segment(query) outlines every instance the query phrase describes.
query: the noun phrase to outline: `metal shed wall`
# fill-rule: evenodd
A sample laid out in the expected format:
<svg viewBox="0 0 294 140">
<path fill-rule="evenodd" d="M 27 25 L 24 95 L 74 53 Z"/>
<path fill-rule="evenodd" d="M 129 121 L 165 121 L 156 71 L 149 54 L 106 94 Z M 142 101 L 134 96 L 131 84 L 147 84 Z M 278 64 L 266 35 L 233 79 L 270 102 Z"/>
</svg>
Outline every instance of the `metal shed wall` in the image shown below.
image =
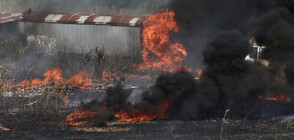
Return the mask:
<svg viewBox="0 0 294 140">
<path fill-rule="evenodd" d="M 30 40 L 34 40 L 39 43 L 43 47 L 50 47 L 50 52 L 53 46 L 56 52 L 66 51 L 72 53 L 85 53 L 97 47 L 105 49 L 107 53 L 112 54 L 112 53 L 129 56 L 137 55 L 140 50 L 141 44 L 141 27 L 145 17 L 118 16 L 114 15 L 85 14 L 77 13 L 57 13 L 53 14 L 27 11 L 21 14 L 19 13 L 13 14 L 0 12 L 0 19 L 2 34 L 6 34 L 6 31 L 9 31 L 9 27 L 13 25 L 16 30 L 11 31 L 15 33 L 22 32 L 31 35 Z"/>
<path fill-rule="evenodd" d="M 85 53 L 97 47 L 105 49 L 107 53 L 112 54 L 114 53 L 117 54 L 129 56 L 136 55 L 136 54 L 140 48 L 140 39 L 141 41 L 140 32 L 140 28 L 129 27 L 113 26 L 82 25 L 72 24 L 58 24 L 42 23 L 20 22 L 19 25 L 19 31 L 23 32 L 30 35 L 34 35 L 47 37 L 50 42 L 51 39 L 56 40 L 56 48 L 58 52 L 63 51 L 74 53 Z"/>
</svg>

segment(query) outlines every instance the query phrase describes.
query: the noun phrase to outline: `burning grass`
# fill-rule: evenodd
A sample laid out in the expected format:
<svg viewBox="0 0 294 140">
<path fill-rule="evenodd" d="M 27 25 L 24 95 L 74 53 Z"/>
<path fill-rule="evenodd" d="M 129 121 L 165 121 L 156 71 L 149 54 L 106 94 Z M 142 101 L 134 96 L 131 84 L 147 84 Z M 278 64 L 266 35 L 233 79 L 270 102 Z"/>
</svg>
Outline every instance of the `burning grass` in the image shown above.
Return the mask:
<svg viewBox="0 0 294 140">
<path fill-rule="evenodd" d="M 113 116 L 117 117 L 115 118 L 119 118 L 118 122 L 127 122 L 134 123 L 148 121 L 158 120 L 163 119 L 167 119 L 168 117 L 168 113 L 170 105 L 174 102 L 169 102 L 167 101 L 157 106 L 153 106 L 149 108 L 145 111 L 142 111 L 138 109 L 131 111 L 129 111 L 123 110 Z"/>
<path fill-rule="evenodd" d="M 73 85 L 81 89 L 82 90 L 84 90 L 92 84 L 90 77 L 86 72 L 87 71 L 78 71 L 78 74 L 74 75 L 70 78 L 68 79 L 64 79 L 62 76 L 62 70 L 58 68 L 50 68 L 43 76 L 46 78 L 42 79 L 37 78 L 35 79 L 29 80 L 25 80 L 16 85 L 16 87 L 20 87 L 24 89 L 30 89 L 38 87 L 41 85 L 45 85 L 49 83 L 49 81 L 54 83 L 59 84 Z"/>
</svg>

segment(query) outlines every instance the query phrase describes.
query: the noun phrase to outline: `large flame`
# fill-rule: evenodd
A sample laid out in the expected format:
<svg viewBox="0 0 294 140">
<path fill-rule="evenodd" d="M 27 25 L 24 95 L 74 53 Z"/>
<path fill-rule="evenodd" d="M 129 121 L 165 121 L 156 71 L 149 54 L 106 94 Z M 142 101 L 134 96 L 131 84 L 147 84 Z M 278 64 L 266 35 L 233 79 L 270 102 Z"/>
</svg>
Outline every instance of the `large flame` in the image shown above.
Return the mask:
<svg viewBox="0 0 294 140">
<path fill-rule="evenodd" d="M 186 51 L 182 44 L 177 41 L 171 41 L 170 32 L 178 32 L 179 28 L 174 18 L 175 14 L 174 12 L 167 9 L 165 9 L 156 14 L 150 16 L 143 22 L 142 37 L 144 46 L 142 51 L 143 63 L 139 65 L 139 70 L 160 70 L 174 72 L 182 66 L 182 63 L 187 55 Z"/>
</svg>

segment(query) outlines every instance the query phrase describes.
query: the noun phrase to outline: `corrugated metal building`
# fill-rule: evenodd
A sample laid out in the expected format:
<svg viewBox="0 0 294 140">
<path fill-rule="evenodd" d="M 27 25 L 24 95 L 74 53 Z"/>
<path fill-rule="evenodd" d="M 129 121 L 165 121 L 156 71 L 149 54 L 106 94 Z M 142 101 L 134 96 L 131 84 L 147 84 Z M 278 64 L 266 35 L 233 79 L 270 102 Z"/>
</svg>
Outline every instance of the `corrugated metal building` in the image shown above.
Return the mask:
<svg viewBox="0 0 294 140">
<path fill-rule="evenodd" d="M 97 47 L 102 47 L 110 54 L 114 53 L 129 56 L 137 55 L 140 50 L 141 42 L 141 26 L 145 18 L 145 17 L 118 16 L 112 15 L 84 14 L 79 13 L 71 14 L 63 13 L 53 14 L 41 13 L 28 11 L 21 14 L 19 13 L 16 14 L 0 13 L 0 30 L 2 35 L 0 37 L 7 37 L 8 32 L 9 33 L 15 34 L 19 32 L 25 33 L 29 35 L 28 40 L 33 42 L 37 42 L 41 47 L 48 47 L 45 53 L 51 54 L 55 52 L 65 51 L 73 53 L 81 53 L 86 52 Z"/>
</svg>

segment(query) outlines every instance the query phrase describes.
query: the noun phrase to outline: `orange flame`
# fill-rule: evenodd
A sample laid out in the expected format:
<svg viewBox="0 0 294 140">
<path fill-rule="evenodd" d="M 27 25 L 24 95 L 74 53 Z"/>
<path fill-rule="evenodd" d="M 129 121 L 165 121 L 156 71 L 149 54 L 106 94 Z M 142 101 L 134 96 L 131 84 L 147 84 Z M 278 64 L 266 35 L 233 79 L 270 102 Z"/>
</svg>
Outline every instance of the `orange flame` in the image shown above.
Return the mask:
<svg viewBox="0 0 294 140">
<path fill-rule="evenodd" d="M 151 121 L 157 119 L 165 119 L 167 118 L 167 114 L 169 107 L 173 102 L 166 101 L 161 104 L 162 105 L 156 106 L 151 107 L 148 111 L 144 112 L 137 109 L 129 113 L 125 110 L 122 110 L 118 113 L 114 115 L 116 118 L 120 118 L 119 122 L 128 122 L 133 123 L 147 121 Z"/>
<path fill-rule="evenodd" d="M 166 9 L 154 15 L 150 15 L 143 23 L 142 37 L 144 46 L 142 54 L 143 59 L 143 63 L 139 65 L 139 70 L 161 70 L 168 71 L 172 72 L 177 70 L 181 65 L 187 55 L 186 51 L 182 44 L 177 41 L 172 42 L 169 32 L 178 32 L 179 28 L 174 18 L 175 14 L 174 12 Z"/>
<path fill-rule="evenodd" d="M 110 73 L 106 71 L 106 69 L 104 69 L 104 71 L 102 73 L 102 79 L 105 80 L 111 80 L 109 81 L 118 80 L 120 78 L 117 74 L 113 73 Z"/>
<path fill-rule="evenodd" d="M 283 94 L 276 95 L 272 92 L 269 92 L 267 93 L 263 96 L 257 96 L 261 99 L 264 99 L 270 101 L 284 101 L 289 102 L 290 101 L 290 97 L 289 96 L 281 95 Z"/>
<path fill-rule="evenodd" d="M 50 80 L 51 81 L 55 83 L 60 83 L 64 81 L 63 77 L 62 79 L 62 74 L 63 74 L 61 69 L 57 68 L 52 68 L 48 70 L 44 75 L 44 77 L 46 77 L 44 81 L 43 80 L 43 84 L 47 84 Z"/>
<path fill-rule="evenodd" d="M 204 73 L 202 69 L 197 68 L 196 71 L 197 75 L 202 76 L 204 75 Z"/>
<path fill-rule="evenodd" d="M 67 82 L 69 85 L 74 85 L 78 87 L 82 90 L 84 90 L 88 87 L 92 85 L 92 83 L 90 79 L 89 78 L 90 76 L 85 72 L 87 71 L 80 71 L 79 69 L 78 74 L 75 75 L 70 78 Z"/>
<path fill-rule="evenodd" d="M 165 101 L 161 104 L 156 106 L 151 107 L 146 111 L 142 111 L 138 109 L 134 110 L 135 111 L 127 112 L 127 111 L 123 109 L 118 113 L 114 115 L 114 117 L 119 118 L 118 122 L 128 122 L 133 123 L 147 121 L 151 121 L 157 119 L 165 119 L 167 118 L 167 114 L 169 110 L 170 105 L 174 103 L 173 101 Z M 106 107 L 107 103 L 105 101 L 104 105 L 104 109 L 103 107 L 100 111 L 92 111 L 84 109 L 81 107 L 75 111 L 74 111 L 66 117 L 66 125 L 69 126 L 78 126 L 92 123 L 95 116 L 96 115 L 98 115 L 107 109 Z M 106 119 L 103 123 L 106 123 L 110 120 Z"/>
<path fill-rule="evenodd" d="M 86 111 L 85 112 L 81 106 L 78 110 L 73 112 L 66 117 L 66 125 L 69 126 L 78 126 L 87 124 L 91 123 L 93 118 L 96 113 L 97 115 L 97 112 L 88 110 Z M 84 120 L 76 122 L 74 121 L 78 119 L 84 119 Z"/>
<path fill-rule="evenodd" d="M 279 96 L 271 97 L 265 97 L 259 96 L 259 98 L 264 99 L 270 101 L 287 101 L 290 99 L 283 95 L 277 95 Z"/>
<path fill-rule="evenodd" d="M 90 77 L 86 72 L 87 71 L 78 71 L 78 73 L 67 80 L 62 77 L 62 70 L 58 68 L 51 68 L 44 74 L 42 75 L 46 78 L 42 80 L 38 78 L 30 80 L 25 80 L 16 85 L 16 87 L 20 87 L 24 88 L 29 89 L 35 88 L 41 86 L 39 85 L 44 85 L 48 84 L 49 81 L 60 84 L 60 83 L 64 83 L 70 85 L 74 85 L 82 90 L 84 90 L 92 84 Z"/>
<path fill-rule="evenodd" d="M 66 126 L 78 126 L 92 123 L 93 121 L 94 116 L 106 110 L 107 101 L 106 103 L 105 101 L 104 106 L 104 107 L 98 111 L 91 111 L 88 109 L 86 109 L 82 107 L 79 108 L 75 111 L 74 111 L 66 117 Z M 106 119 L 106 121 L 105 124 L 107 121 Z"/>
<path fill-rule="evenodd" d="M 37 78 L 35 79 L 29 80 L 25 80 L 21 82 L 18 84 L 17 85 L 18 87 L 29 88 L 29 89 L 33 88 L 38 87 L 43 84 L 43 80 Z"/>
</svg>

